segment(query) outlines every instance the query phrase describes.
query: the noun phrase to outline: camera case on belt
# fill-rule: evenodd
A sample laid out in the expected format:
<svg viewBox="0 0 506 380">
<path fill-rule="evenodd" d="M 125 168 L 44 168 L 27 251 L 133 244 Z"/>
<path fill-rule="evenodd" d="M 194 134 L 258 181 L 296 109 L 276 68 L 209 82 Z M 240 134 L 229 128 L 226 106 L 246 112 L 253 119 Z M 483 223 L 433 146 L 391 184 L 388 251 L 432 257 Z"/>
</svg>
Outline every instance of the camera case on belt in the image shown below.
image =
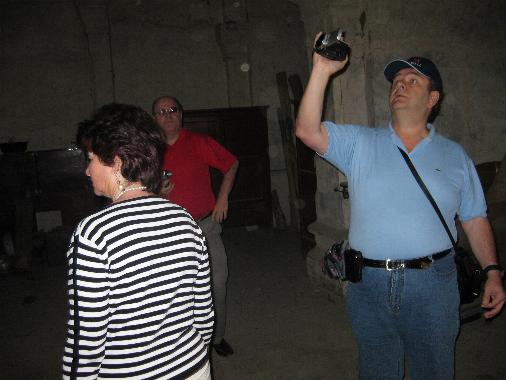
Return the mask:
<svg viewBox="0 0 506 380">
<path fill-rule="evenodd" d="M 323 33 L 317 40 L 315 44 L 314 51 L 319 54 L 329 59 L 337 61 L 342 61 L 346 59 L 346 57 L 350 55 L 351 51 L 349 45 L 344 42 L 344 31 L 339 29 L 330 33 Z"/>
<path fill-rule="evenodd" d="M 322 271 L 328 275 L 332 279 L 347 280 L 351 282 L 360 282 L 362 277 L 363 258 L 361 252 L 350 248 L 348 240 L 344 240 L 335 243 L 330 247 L 324 256 L 322 262 Z"/>
<path fill-rule="evenodd" d="M 345 262 L 345 274 L 348 281 L 356 283 L 361 281 L 362 277 L 363 258 L 361 252 L 353 249 L 349 249 L 344 252 Z"/>
</svg>

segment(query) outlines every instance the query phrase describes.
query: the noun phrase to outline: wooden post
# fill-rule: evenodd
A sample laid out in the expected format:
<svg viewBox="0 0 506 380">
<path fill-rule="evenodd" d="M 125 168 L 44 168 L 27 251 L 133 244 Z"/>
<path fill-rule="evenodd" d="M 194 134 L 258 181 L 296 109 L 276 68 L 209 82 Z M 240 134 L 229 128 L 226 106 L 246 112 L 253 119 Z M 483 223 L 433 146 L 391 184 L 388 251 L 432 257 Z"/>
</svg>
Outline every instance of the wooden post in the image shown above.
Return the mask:
<svg viewBox="0 0 506 380">
<path fill-rule="evenodd" d="M 289 192 L 289 199 L 291 223 L 298 230 L 300 230 L 300 205 L 298 183 L 296 150 L 294 141 L 293 124 L 291 105 L 287 81 L 287 76 L 285 72 L 278 72 L 276 76 L 278 90 L 280 102 L 280 107 L 278 110 L 278 118 L 281 132 L 282 142 L 288 178 Z"/>
</svg>

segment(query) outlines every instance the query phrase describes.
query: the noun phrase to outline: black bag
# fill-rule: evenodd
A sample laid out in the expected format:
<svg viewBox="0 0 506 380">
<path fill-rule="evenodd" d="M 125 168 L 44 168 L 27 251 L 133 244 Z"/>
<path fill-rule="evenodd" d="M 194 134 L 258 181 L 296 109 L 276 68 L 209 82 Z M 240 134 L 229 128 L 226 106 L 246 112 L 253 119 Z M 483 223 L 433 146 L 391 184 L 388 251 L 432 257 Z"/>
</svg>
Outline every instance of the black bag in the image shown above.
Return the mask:
<svg viewBox="0 0 506 380">
<path fill-rule="evenodd" d="M 465 304 L 473 302 L 479 295 L 481 291 L 483 276 L 480 266 L 476 262 L 469 251 L 459 246 L 457 246 L 455 250 L 455 260 L 457 271 L 458 284 L 460 295 L 460 303 Z"/>
<path fill-rule="evenodd" d="M 322 271 L 328 275 L 332 279 L 347 280 L 351 282 L 357 282 L 361 281 L 362 275 L 362 256 L 361 252 L 351 249 L 347 240 L 343 240 L 332 245 L 323 257 L 322 267 Z"/>
<path fill-rule="evenodd" d="M 460 304 L 472 303 L 476 297 L 480 294 L 484 276 L 480 267 L 475 261 L 470 252 L 457 245 L 440 210 L 432 196 L 422 180 L 408 156 L 402 149 L 398 147 L 399 150 L 420 187 L 433 207 L 450 239 L 455 252 L 455 260 L 457 272 L 458 284 L 460 295 Z"/>
</svg>

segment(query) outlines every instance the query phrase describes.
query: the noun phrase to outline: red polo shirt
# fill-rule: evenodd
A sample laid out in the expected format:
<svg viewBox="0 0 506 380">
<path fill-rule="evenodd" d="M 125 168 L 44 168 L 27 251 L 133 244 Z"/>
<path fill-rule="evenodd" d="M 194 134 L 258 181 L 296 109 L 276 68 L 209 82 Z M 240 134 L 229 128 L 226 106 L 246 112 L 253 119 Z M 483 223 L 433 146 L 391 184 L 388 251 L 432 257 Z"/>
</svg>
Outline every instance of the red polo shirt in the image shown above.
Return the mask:
<svg viewBox="0 0 506 380">
<path fill-rule="evenodd" d="M 166 146 L 163 168 L 172 173 L 171 181 L 175 186 L 168 195 L 169 200 L 184 207 L 192 215 L 195 220 L 199 220 L 211 213 L 215 206 L 215 197 L 212 189 L 209 168 L 213 167 L 225 174 L 238 159 L 211 137 L 182 129 L 175 144 Z"/>
</svg>

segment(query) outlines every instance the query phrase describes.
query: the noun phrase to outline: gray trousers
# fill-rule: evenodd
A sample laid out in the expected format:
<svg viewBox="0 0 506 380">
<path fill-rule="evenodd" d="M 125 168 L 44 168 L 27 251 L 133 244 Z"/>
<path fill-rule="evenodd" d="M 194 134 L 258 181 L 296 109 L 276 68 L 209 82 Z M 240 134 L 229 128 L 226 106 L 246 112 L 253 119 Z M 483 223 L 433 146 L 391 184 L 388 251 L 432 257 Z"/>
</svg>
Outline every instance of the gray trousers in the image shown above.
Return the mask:
<svg viewBox="0 0 506 380">
<path fill-rule="evenodd" d="M 213 339 L 213 344 L 219 343 L 223 338 L 225 334 L 227 313 L 226 297 L 227 293 L 228 266 L 226 253 L 221 236 L 222 229 L 220 224 L 212 220 L 211 215 L 197 222 L 206 237 L 211 265 L 211 271 L 212 293 L 215 311 L 215 325 Z"/>
</svg>

